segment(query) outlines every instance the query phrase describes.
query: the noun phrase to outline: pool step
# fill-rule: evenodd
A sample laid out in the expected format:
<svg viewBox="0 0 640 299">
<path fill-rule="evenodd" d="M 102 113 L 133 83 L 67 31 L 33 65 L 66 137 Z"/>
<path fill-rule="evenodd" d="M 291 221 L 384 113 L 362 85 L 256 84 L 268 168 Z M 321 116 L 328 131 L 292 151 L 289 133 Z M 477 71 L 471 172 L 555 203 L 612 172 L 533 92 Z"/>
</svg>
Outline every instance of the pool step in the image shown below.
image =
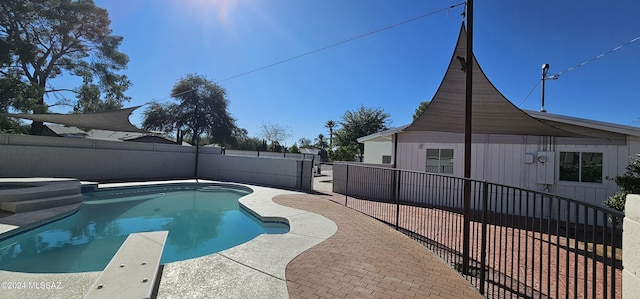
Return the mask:
<svg viewBox="0 0 640 299">
<path fill-rule="evenodd" d="M 82 202 L 82 194 L 78 193 L 78 194 L 67 195 L 52 197 L 18 201 L 2 202 L 0 205 L 1 210 L 9 211 L 15 213 L 27 212 L 32 211 L 62 206 L 69 205 Z"/>
<path fill-rule="evenodd" d="M 157 278 L 161 258 L 168 233 L 168 231 L 156 231 L 152 232 L 134 233 L 129 235 L 125 241 L 87 293 L 85 298 L 151 298 L 152 294 Z"/>
<path fill-rule="evenodd" d="M 2 182 L 14 185 L 21 185 L 25 187 L 19 188 L 3 190 L 0 193 L 0 202 L 5 202 L 25 200 L 44 198 L 76 194 L 80 193 L 80 181 L 73 179 L 64 180 L 60 179 L 54 180 L 44 178 L 40 180 L 12 179 L 3 179 Z"/>
<path fill-rule="evenodd" d="M 14 188 L 8 188 L 0 191 L 0 210 L 16 213 L 33 211 L 68 205 L 82 202 L 81 184 L 78 180 L 74 179 L 40 178 L 8 178 L 4 179 L 0 179 L 0 184 L 14 186 Z"/>
</svg>

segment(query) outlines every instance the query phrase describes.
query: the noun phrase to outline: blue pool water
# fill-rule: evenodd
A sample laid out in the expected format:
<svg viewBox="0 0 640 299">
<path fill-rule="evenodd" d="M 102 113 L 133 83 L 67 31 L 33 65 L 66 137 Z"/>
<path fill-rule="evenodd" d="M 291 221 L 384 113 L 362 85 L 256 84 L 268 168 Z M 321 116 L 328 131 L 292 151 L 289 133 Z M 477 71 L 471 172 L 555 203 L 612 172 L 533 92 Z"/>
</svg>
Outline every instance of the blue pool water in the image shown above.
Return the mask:
<svg viewBox="0 0 640 299">
<path fill-rule="evenodd" d="M 198 257 L 221 251 L 239 245 L 265 233 L 286 233 L 289 229 L 287 224 L 274 222 L 268 223 L 262 222 L 250 213 L 241 208 L 238 202 L 239 198 L 250 193 L 250 189 L 237 186 L 215 185 L 170 185 L 147 187 L 109 189 L 85 194 L 84 203 L 77 213 L 4 240 L 0 240 L 0 269 L 4 270 L 37 273 L 65 273 L 103 270 L 130 233 L 163 230 L 169 231 L 161 262 L 166 263 Z"/>
</svg>

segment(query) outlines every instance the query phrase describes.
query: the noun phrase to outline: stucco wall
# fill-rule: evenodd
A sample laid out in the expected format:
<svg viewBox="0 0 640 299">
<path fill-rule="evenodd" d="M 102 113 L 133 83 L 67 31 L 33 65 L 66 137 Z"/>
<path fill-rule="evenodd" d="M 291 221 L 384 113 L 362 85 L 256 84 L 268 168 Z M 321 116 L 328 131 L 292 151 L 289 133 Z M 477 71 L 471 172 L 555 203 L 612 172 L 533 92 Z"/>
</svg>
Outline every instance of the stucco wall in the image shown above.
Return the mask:
<svg viewBox="0 0 640 299">
<path fill-rule="evenodd" d="M 198 177 L 207 179 L 220 180 L 227 180 L 239 182 L 269 185 L 310 191 L 312 188 L 311 184 L 312 180 L 312 160 L 299 160 L 278 158 L 253 157 L 222 155 L 201 155 L 199 160 Z"/>
<path fill-rule="evenodd" d="M 219 147 L 201 147 L 199 151 L 198 166 L 196 176 L 196 148 L 189 146 L 145 143 L 125 142 L 53 137 L 0 134 L 0 177 L 64 177 L 100 181 L 135 180 L 163 179 L 202 178 L 250 183 L 310 191 L 312 187 L 312 160 L 237 156 L 223 156 Z"/>
<path fill-rule="evenodd" d="M 636 253 L 640 252 L 640 195 L 628 195 L 626 199 L 625 212 L 623 231 L 623 298 L 637 298 L 640 293 L 640 256 Z"/>
<path fill-rule="evenodd" d="M 83 180 L 102 180 L 173 178 L 185 178 L 194 176 L 195 154 L 195 148 L 177 145 L 105 141 L 97 140 L 36 136 L 10 135 L 0 135 L 0 177 L 71 177 Z"/>
</svg>

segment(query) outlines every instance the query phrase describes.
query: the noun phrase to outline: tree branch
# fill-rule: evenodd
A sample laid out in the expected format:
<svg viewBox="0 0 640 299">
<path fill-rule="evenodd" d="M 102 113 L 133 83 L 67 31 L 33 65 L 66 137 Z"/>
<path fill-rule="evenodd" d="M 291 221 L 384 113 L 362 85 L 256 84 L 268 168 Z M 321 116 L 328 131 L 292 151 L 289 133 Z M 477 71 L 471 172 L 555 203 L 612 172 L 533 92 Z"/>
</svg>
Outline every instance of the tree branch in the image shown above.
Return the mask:
<svg viewBox="0 0 640 299">
<path fill-rule="evenodd" d="M 66 89 L 62 88 L 64 89 L 57 89 L 45 90 L 45 93 L 52 92 L 58 92 L 63 91 L 77 93 L 77 91 L 70 89 Z"/>
</svg>

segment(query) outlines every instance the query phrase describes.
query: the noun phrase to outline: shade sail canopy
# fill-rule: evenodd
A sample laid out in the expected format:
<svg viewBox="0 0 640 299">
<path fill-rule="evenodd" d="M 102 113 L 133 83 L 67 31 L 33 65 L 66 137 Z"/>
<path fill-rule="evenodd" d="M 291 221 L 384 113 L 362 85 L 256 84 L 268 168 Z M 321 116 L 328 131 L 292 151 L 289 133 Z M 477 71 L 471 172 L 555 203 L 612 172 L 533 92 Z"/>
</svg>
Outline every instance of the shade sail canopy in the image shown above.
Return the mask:
<svg viewBox="0 0 640 299">
<path fill-rule="evenodd" d="M 26 119 L 43 122 L 61 124 L 68 126 L 73 126 L 81 128 L 97 129 L 126 132 L 148 132 L 132 125 L 129 120 L 129 117 L 132 112 L 142 106 L 138 106 L 114 111 L 80 114 L 1 114 L 4 116 Z"/>
<path fill-rule="evenodd" d="M 487 78 L 474 57 L 472 70 L 473 74 L 472 113 L 472 134 L 498 134 L 521 135 L 551 136 L 576 137 L 580 135 L 544 123 L 530 116 L 515 106 L 504 97 Z M 461 61 L 466 55 L 466 31 L 463 23 L 455 50 L 445 75 L 436 93 L 422 115 L 413 122 L 405 131 L 434 131 L 464 133 L 465 124 L 465 104 L 466 70 Z"/>
</svg>

